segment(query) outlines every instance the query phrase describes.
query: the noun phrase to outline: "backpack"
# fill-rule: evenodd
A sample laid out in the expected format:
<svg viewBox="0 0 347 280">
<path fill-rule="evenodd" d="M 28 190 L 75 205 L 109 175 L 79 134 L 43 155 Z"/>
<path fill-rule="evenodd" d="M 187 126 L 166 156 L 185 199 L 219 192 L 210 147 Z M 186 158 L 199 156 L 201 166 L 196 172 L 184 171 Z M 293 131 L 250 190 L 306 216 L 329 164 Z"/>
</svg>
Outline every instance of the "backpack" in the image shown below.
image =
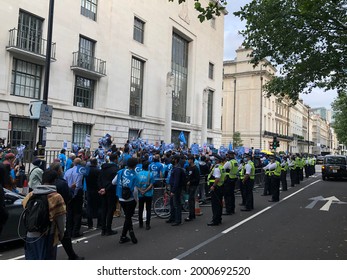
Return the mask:
<svg viewBox="0 0 347 280">
<path fill-rule="evenodd" d="M 49 214 L 48 199 L 46 194 L 33 194 L 29 199 L 26 205 L 25 209 L 23 213 L 23 220 L 25 228 L 27 232 L 37 232 L 44 233 L 48 231 L 51 223 L 49 219 Z"/>
</svg>

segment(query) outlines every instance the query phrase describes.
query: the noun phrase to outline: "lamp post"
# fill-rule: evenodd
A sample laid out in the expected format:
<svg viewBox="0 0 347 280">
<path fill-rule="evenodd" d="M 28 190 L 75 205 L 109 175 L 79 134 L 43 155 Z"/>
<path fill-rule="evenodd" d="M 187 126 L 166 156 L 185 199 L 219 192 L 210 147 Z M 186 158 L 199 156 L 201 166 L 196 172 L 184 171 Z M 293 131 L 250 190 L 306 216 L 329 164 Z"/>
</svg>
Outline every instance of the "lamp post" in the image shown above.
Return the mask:
<svg viewBox="0 0 347 280">
<path fill-rule="evenodd" d="M 42 100 L 44 105 L 47 105 L 48 99 L 49 84 L 50 70 L 51 57 L 52 37 L 53 24 L 54 6 L 54 0 L 50 0 L 49 5 L 48 23 L 47 36 L 47 44 L 46 53 L 45 68 L 44 83 L 43 94 L 43 98 Z M 40 157 L 44 157 L 45 153 L 45 149 L 46 143 L 45 135 L 46 127 L 40 126 L 39 129 L 39 139 L 38 154 Z"/>
<path fill-rule="evenodd" d="M 236 89 L 237 81 L 235 76 L 234 78 L 234 88 L 233 105 L 233 136 L 232 141 L 233 145 L 231 146 L 235 147 L 234 140 L 234 136 L 236 129 Z"/>
<path fill-rule="evenodd" d="M 262 100 L 263 94 L 263 80 L 262 69 L 262 65 L 260 65 L 260 136 L 259 134 L 260 138 L 260 151 L 262 148 L 262 121 L 263 107 L 262 109 L 263 103 L 263 98 Z M 265 146 L 264 147 L 265 149 Z"/>
</svg>

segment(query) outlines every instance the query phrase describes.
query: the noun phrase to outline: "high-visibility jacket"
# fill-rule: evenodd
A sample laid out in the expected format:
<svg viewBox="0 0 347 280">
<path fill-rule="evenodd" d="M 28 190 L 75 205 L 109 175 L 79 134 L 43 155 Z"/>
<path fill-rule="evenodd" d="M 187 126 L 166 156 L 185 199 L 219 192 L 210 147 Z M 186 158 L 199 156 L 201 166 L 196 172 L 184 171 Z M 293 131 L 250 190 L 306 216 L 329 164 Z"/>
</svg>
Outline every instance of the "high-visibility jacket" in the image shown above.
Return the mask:
<svg viewBox="0 0 347 280">
<path fill-rule="evenodd" d="M 280 176 L 281 174 L 281 166 L 279 162 L 277 160 L 276 163 L 276 167 L 275 169 L 271 171 L 271 174 L 275 176 Z"/>
<path fill-rule="evenodd" d="M 223 167 L 220 163 L 218 166 L 213 167 L 209 175 L 208 176 L 208 181 L 209 185 L 214 183 L 215 181 L 215 177 L 213 175 L 215 168 L 218 167 L 220 171 L 221 177 L 220 176 L 219 181 L 217 185 L 218 186 L 222 186 L 224 183 L 225 178 L 226 174 L 226 172 L 225 172 Z"/>
<path fill-rule="evenodd" d="M 230 159 L 230 169 L 229 173 L 225 173 L 229 176 L 230 179 L 235 179 L 237 178 L 238 168 L 238 163 L 236 159 L 232 159 L 231 161 Z"/>
</svg>

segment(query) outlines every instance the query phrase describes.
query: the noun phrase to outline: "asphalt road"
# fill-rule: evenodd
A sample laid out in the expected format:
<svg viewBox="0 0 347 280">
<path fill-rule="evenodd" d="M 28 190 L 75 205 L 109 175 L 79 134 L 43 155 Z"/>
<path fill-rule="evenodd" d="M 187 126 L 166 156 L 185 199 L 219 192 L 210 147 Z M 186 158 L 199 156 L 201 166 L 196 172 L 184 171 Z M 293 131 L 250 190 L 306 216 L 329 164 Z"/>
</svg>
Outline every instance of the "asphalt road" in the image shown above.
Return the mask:
<svg viewBox="0 0 347 280">
<path fill-rule="evenodd" d="M 320 174 L 304 180 L 301 184 L 281 193 L 281 200 L 277 203 L 268 202 L 269 197 L 261 196 L 262 190 L 257 188 L 254 193 L 255 209 L 251 212 L 241 212 L 239 204 L 241 199 L 237 195 L 236 202 L 236 214 L 229 216 L 223 216 L 222 226 L 210 227 L 206 225 L 211 219 L 211 205 L 201 207 L 203 215 L 191 222 L 184 222 L 181 226 L 173 227 L 164 220 L 154 217 L 151 224 L 151 230 L 139 229 L 136 217 L 134 221 L 135 233 L 138 239 L 138 244 L 127 243 L 122 245 L 118 243 L 123 222 L 123 218 L 114 218 L 114 228 L 118 230 L 118 235 L 102 237 L 99 230 L 88 230 L 84 228 L 85 235 L 81 238 L 74 240 L 74 247 L 77 253 L 89 260 L 111 260 L 115 259 L 126 260 L 168 260 L 172 259 L 219 260 L 347 260 L 347 181 L 322 181 Z M 17 243 L 0 249 L 0 259 L 23 259 L 24 250 L 22 244 Z M 68 259 L 63 248 L 58 247 L 58 259 Z"/>
</svg>

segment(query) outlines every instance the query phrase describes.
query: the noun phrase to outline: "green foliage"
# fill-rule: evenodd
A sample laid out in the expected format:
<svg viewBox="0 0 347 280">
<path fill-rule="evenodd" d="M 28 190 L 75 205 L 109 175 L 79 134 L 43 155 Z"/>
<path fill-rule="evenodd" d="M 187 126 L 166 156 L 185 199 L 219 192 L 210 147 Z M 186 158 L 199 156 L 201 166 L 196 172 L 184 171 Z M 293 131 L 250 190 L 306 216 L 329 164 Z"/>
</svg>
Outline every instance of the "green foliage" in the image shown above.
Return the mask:
<svg viewBox="0 0 347 280">
<path fill-rule="evenodd" d="M 332 108 L 334 112 L 334 117 L 335 123 L 334 121 L 333 127 L 337 135 L 338 141 L 342 144 L 347 145 L 347 95 L 346 91 L 342 91 L 334 101 L 332 104 Z"/>
<path fill-rule="evenodd" d="M 253 49 L 252 56 L 252 61 L 256 66 L 263 59 L 269 60 L 272 65 L 281 69 L 279 75 L 266 84 L 265 89 L 268 95 L 273 94 L 279 96 L 288 95 L 294 102 L 298 99 L 300 93 L 309 93 L 314 88 L 322 88 L 326 90 L 335 89 L 340 92 L 345 86 L 347 82 L 347 9 L 346 0 L 254 0 L 233 14 L 246 21 L 245 31 L 239 32 L 245 37 L 244 46 Z"/>
<path fill-rule="evenodd" d="M 201 0 L 194 0 L 194 8 L 199 12 L 198 17 L 201 23 L 202 22 L 206 20 L 210 20 L 214 15 L 216 16 L 220 16 L 221 12 L 226 9 L 225 8 L 226 4 L 227 6 L 227 2 L 226 0 L 212 1 L 214 0 L 210 1 L 209 2 L 207 6 L 203 6 L 200 1 Z M 186 0 L 178 0 L 179 5 L 180 4 L 182 3 L 187 1 Z M 176 0 L 169 0 L 169 2 L 173 2 Z"/>
<path fill-rule="evenodd" d="M 243 145 L 242 141 L 243 142 L 241 138 L 241 133 L 239 132 L 235 132 L 233 135 L 233 147 L 239 147 L 243 146 Z"/>
</svg>

